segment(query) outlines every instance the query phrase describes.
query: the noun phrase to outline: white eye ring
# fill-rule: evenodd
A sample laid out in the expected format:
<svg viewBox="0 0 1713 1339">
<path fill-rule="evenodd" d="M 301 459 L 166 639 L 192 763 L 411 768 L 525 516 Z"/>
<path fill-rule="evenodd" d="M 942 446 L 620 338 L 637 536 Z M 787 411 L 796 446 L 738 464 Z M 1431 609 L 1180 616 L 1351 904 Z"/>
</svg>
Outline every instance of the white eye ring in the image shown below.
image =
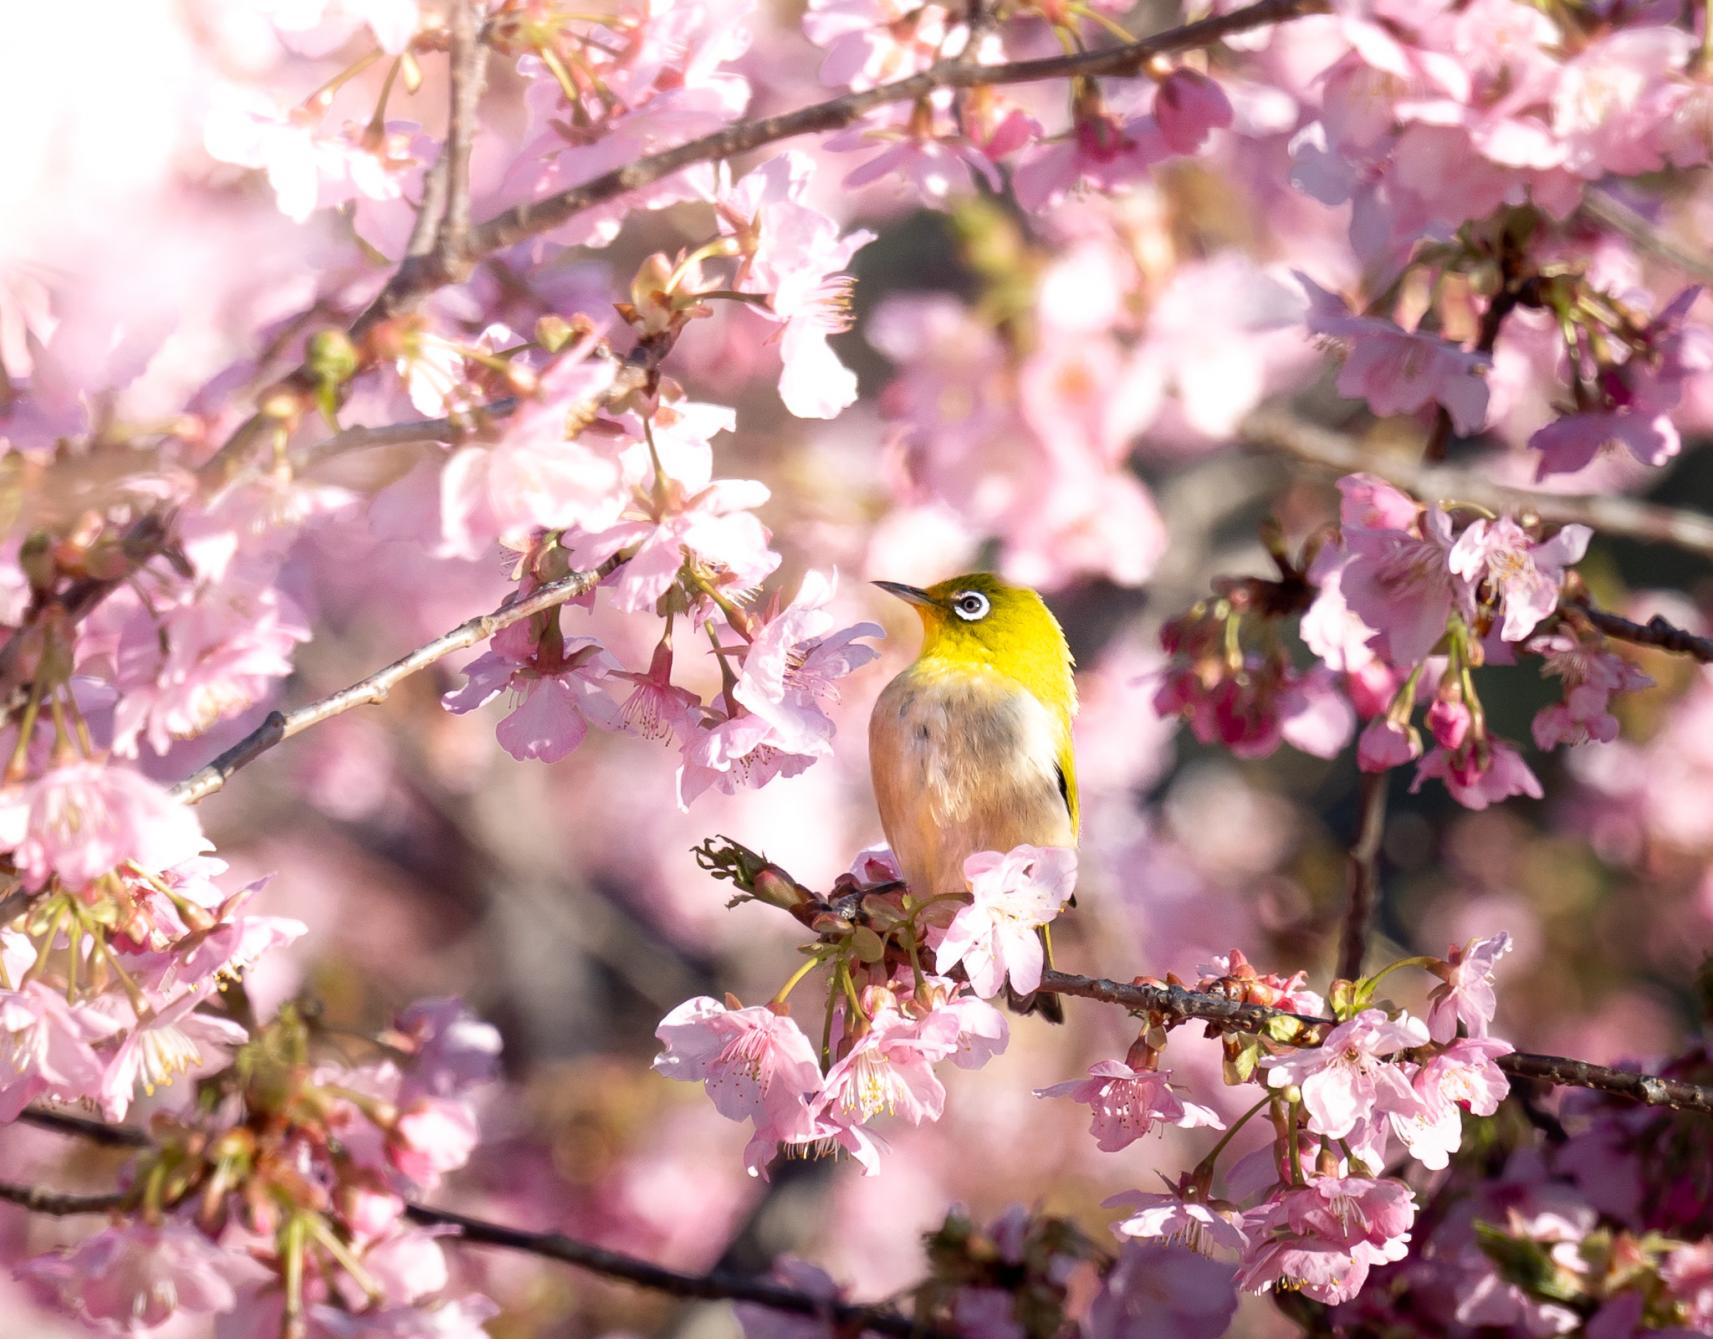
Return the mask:
<svg viewBox="0 0 1713 1339">
<path fill-rule="evenodd" d="M 991 606 L 988 597 L 978 591 L 962 591 L 955 595 L 952 607 L 957 616 L 966 621 L 977 621 L 986 616 Z"/>
</svg>

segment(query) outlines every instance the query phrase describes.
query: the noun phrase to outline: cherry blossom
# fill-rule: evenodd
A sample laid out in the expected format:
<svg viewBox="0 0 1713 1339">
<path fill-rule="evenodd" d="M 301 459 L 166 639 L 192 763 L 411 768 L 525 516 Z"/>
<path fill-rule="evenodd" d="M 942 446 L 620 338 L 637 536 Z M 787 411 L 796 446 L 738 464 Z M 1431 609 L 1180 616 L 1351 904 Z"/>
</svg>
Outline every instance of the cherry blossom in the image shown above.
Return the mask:
<svg viewBox="0 0 1713 1339">
<path fill-rule="evenodd" d="M 793 1019 L 761 1006 L 733 1009 L 707 997 L 697 997 L 677 1007 L 663 1020 L 655 1034 L 666 1047 L 654 1060 L 654 1069 L 670 1078 L 703 1083 L 717 1110 L 729 1119 L 754 1121 L 758 1139 L 773 1141 L 805 1134 L 811 1115 L 808 1099 L 818 1098 L 823 1088 L 823 1076 L 813 1047 Z"/>
<path fill-rule="evenodd" d="M 1170 1070 L 1137 1070 L 1122 1061 L 1106 1060 L 1091 1065 L 1088 1079 L 1072 1080 L 1034 1090 L 1037 1098 L 1065 1097 L 1091 1107 L 1090 1131 L 1103 1151 L 1118 1152 L 1159 1125 L 1225 1128 L 1213 1110 L 1181 1098 L 1172 1090 Z"/>
<path fill-rule="evenodd" d="M 169 1220 L 155 1226 L 136 1221 L 108 1227 L 68 1250 L 34 1258 L 21 1267 L 25 1280 L 54 1294 L 62 1307 L 95 1323 L 133 1332 L 157 1328 L 176 1316 L 229 1312 L 238 1302 L 234 1283 L 251 1273 L 240 1256 L 223 1250 L 201 1232 L 185 1223 Z"/>
<path fill-rule="evenodd" d="M 54 876 L 78 888 L 128 863 L 159 871 L 197 856 L 209 847 L 191 810 L 171 799 L 164 789 L 130 768 L 88 761 L 59 765 L 30 780 L 0 785 L 0 847 L 10 850 L 16 867 L 30 887 L 39 887 Z"/>
<path fill-rule="evenodd" d="M 857 639 L 884 636 L 879 625 L 865 622 L 834 632 L 836 620 L 827 607 L 836 593 L 836 574 L 807 573 L 791 604 L 764 623 L 745 653 L 742 669 L 732 692 L 735 699 L 771 728 L 777 746 L 797 755 L 822 756 L 830 753 L 834 725 L 823 704 L 838 702 L 837 681 L 875 658 L 877 652 Z"/>
<path fill-rule="evenodd" d="M 1333 1139 L 1348 1136 L 1360 1121 L 1393 1109 L 1409 1109 L 1414 1100 L 1407 1077 L 1387 1057 L 1427 1042 L 1427 1027 L 1406 1013 L 1394 1021 L 1379 1009 L 1367 1009 L 1330 1030 L 1320 1046 L 1262 1058 L 1269 1085 L 1276 1088 L 1294 1085 L 1300 1088 L 1311 1131 Z"/>
<path fill-rule="evenodd" d="M 961 961 L 977 996 L 992 997 L 1007 983 L 1024 994 L 1038 988 L 1045 960 L 1037 930 L 1053 919 L 1072 893 L 1076 875 L 1076 854 L 1068 848 L 1045 848 L 1024 845 L 1004 854 L 984 851 L 968 857 L 963 868 L 973 897 L 970 905 L 960 908 L 935 947 L 936 964 L 943 973 Z"/>
<path fill-rule="evenodd" d="M 1452 946 L 1445 961 L 1431 964 L 1429 969 L 1442 979 L 1430 996 L 1427 1024 L 1432 1040 L 1443 1044 L 1453 1040 L 1461 1023 L 1470 1037 L 1486 1037 L 1497 1006 L 1492 979 L 1498 960 L 1510 952 L 1512 945 L 1510 934 L 1502 932 L 1490 937 L 1476 938 L 1461 946 Z"/>
<path fill-rule="evenodd" d="M 581 744 L 591 724 L 612 731 L 621 727 L 619 708 L 607 694 L 603 685 L 617 667 L 611 656 L 592 637 L 562 641 L 557 653 L 541 652 L 529 662 L 521 662 L 500 651 L 488 650 L 465 667 L 466 685 L 445 695 L 443 702 L 449 712 L 462 713 L 477 709 L 507 689 L 515 695 L 516 705 L 497 727 L 498 740 L 514 758 L 556 762 Z"/>
<path fill-rule="evenodd" d="M 1501 637 L 1512 642 L 1523 641 L 1556 608 L 1566 568 L 1582 559 L 1593 532 L 1587 526 L 1566 525 L 1547 543 L 1535 543 L 1513 519 L 1507 516 L 1491 522 L 1478 518 L 1459 537 L 1450 554 L 1450 570 L 1471 583 L 1487 581 L 1503 614 Z"/>
</svg>

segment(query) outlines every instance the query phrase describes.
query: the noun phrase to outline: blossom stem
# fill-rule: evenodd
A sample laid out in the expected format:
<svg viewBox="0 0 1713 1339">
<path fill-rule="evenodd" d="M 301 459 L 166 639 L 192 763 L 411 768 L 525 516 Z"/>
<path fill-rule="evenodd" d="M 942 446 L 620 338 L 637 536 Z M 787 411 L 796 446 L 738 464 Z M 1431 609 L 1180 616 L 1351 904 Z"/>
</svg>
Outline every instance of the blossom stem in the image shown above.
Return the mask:
<svg viewBox="0 0 1713 1339">
<path fill-rule="evenodd" d="M 1191 1172 L 1191 1180 L 1199 1182 L 1205 1180 L 1210 1184 L 1217 1160 L 1235 1136 L 1251 1118 L 1269 1105 L 1273 1100 L 1273 1095 L 1269 1093 L 1238 1117 L 1226 1130 L 1215 1144 Z"/>
<path fill-rule="evenodd" d="M 339 1238 L 322 1215 L 314 1212 L 304 1215 L 307 1232 L 362 1289 L 372 1302 L 380 1302 L 385 1296 L 384 1289 L 352 1251 L 348 1245 Z"/>
<path fill-rule="evenodd" d="M 384 132 L 386 110 L 391 93 L 403 65 L 403 56 L 396 58 L 390 67 L 379 92 L 375 109 L 369 123 L 370 132 L 377 135 Z"/>
<path fill-rule="evenodd" d="M 106 941 L 105 936 L 97 931 L 91 931 L 92 947 L 119 981 L 140 1021 L 152 1013 L 147 996 L 135 980 L 119 961 L 114 951 Z"/>
<path fill-rule="evenodd" d="M 68 689 L 64 695 L 64 707 L 70 717 L 79 745 L 86 756 L 93 757 L 96 751 L 86 720 L 78 706 L 75 697 Z"/>
<path fill-rule="evenodd" d="M 853 1012 L 852 1017 L 854 1027 L 857 1020 L 866 1020 L 867 1016 L 864 1010 L 847 960 L 841 960 L 838 971 L 840 983 Z"/>
<path fill-rule="evenodd" d="M 61 895 L 48 921 L 45 932 L 38 942 L 36 958 L 20 979 L 19 988 L 38 978 L 46 969 L 48 957 L 69 910 L 66 898 Z"/>
<path fill-rule="evenodd" d="M 301 105 L 306 107 L 320 103 L 323 109 L 337 91 L 382 58 L 383 53 L 378 46 L 342 70 L 303 99 Z"/>
<path fill-rule="evenodd" d="M 687 564 L 685 569 L 691 585 L 715 604 L 725 616 L 729 624 L 746 642 L 754 640 L 748 615 L 692 565 Z"/>
<path fill-rule="evenodd" d="M 1115 20 L 1085 5 L 1073 4 L 1067 7 L 1069 13 L 1094 23 L 1125 43 L 1133 43 L 1138 39 Z"/>
<path fill-rule="evenodd" d="M 771 1003 L 775 1005 L 783 1004 L 793 989 L 813 970 L 822 964 L 819 955 L 811 955 L 790 977 L 782 986 L 772 999 Z"/>
<path fill-rule="evenodd" d="M 283 1271 L 284 1315 L 282 1331 L 283 1339 L 300 1339 L 304 1332 L 303 1306 L 304 1214 L 294 1211 L 288 1217 L 280 1232 L 280 1253 Z"/>
<path fill-rule="evenodd" d="M 26 770 L 28 749 L 39 713 L 43 688 L 39 681 L 33 679 L 19 722 L 19 734 L 6 770 L 6 782 L 14 782 L 22 779 Z"/>
<path fill-rule="evenodd" d="M 922 967 L 916 938 L 912 925 L 907 922 L 900 927 L 903 942 L 912 968 L 915 989 L 919 991 L 925 986 L 925 974 Z"/>
<path fill-rule="evenodd" d="M 1425 967 L 1437 960 L 1427 955 L 1417 955 L 1395 960 L 1365 979 L 1363 995 L 1364 1000 L 1371 997 L 1373 990 L 1381 980 L 1392 972 L 1401 968 L 1413 966 Z"/>
<path fill-rule="evenodd" d="M 1300 1186 L 1304 1181 L 1301 1165 L 1299 1102 L 1286 1103 L 1285 1111 L 1287 1144 L 1292 1184 Z"/>
</svg>

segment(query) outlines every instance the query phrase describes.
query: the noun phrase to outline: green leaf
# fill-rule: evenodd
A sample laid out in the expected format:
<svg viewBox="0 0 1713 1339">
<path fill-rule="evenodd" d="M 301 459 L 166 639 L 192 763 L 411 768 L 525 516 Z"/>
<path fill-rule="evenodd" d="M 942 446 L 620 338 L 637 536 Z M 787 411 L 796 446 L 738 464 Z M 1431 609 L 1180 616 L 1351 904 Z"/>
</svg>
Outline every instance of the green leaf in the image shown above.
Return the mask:
<svg viewBox="0 0 1713 1339">
<path fill-rule="evenodd" d="M 880 962 L 885 957 L 885 942 L 871 929 L 865 926 L 859 926 L 853 930 L 850 939 L 852 949 L 859 961 L 869 965 Z"/>
</svg>

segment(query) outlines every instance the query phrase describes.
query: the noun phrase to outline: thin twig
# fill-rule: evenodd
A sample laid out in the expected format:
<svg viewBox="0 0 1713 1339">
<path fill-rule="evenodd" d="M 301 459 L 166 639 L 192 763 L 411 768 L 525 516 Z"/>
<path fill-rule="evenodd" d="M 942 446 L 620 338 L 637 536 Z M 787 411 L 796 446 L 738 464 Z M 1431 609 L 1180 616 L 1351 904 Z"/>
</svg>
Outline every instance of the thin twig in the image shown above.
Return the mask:
<svg viewBox="0 0 1713 1339">
<path fill-rule="evenodd" d="M 924 72 L 775 116 L 739 123 L 635 162 L 565 191 L 514 207 L 477 227 L 471 235 L 471 252 L 476 255 L 497 251 L 557 226 L 586 209 L 624 195 L 697 164 L 725 158 L 786 138 L 844 128 L 877 107 L 925 98 L 939 89 L 1006 85 L 1080 76 L 1131 75 L 1156 56 L 1210 45 L 1232 35 L 1325 10 L 1323 0 L 1260 0 L 1248 6 L 1161 32 L 1140 41 L 1107 49 L 1004 64 L 982 65 L 956 59 L 944 61 Z"/>
<path fill-rule="evenodd" d="M 149 1146 L 152 1142 L 147 1132 L 139 1128 L 108 1123 L 88 1117 L 79 1116 L 64 1112 L 37 1108 L 27 1108 L 19 1114 L 18 1121 L 54 1132 L 84 1139 L 113 1147 L 139 1148 Z"/>
<path fill-rule="evenodd" d="M 681 1298 L 745 1302 L 789 1314 L 804 1316 L 855 1332 L 864 1331 L 922 1339 L 947 1338 L 945 1332 L 919 1323 L 890 1307 L 843 1302 L 807 1293 L 780 1283 L 716 1270 L 702 1274 L 678 1271 L 553 1232 L 528 1231 L 414 1203 L 406 1208 L 407 1216 L 419 1223 L 455 1227 L 462 1242 L 518 1251 L 562 1262 L 653 1291 Z"/>
<path fill-rule="evenodd" d="M 347 688 L 289 712 L 272 711 L 260 726 L 202 768 L 175 785 L 169 793 L 181 802 L 193 804 L 220 790 L 232 775 L 278 744 L 317 724 L 359 706 L 382 703 L 398 683 L 456 652 L 492 638 L 500 629 L 589 593 L 603 577 L 616 568 L 621 560 L 613 558 L 596 570 L 571 573 L 521 598 L 511 597 L 491 613 L 473 618 Z"/>
<path fill-rule="evenodd" d="M 1336 976 L 1355 981 L 1360 975 L 1379 896 L 1379 858 L 1384 829 L 1387 799 L 1387 772 L 1363 774 L 1360 785 L 1361 811 L 1358 830 L 1348 853 L 1348 905 L 1342 929 Z"/>
<path fill-rule="evenodd" d="M 54 1216 L 67 1216 L 108 1212 L 124 1206 L 130 1197 L 125 1192 L 112 1192 L 96 1194 L 78 1194 L 54 1192 L 10 1182 L 0 1182 L 0 1200 L 36 1212 Z"/>
<path fill-rule="evenodd" d="M 676 1297 L 745 1302 L 838 1325 L 892 1335 L 929 1339 L 944 1332 L 920 1325 L 890 1307 L 843 1302 L 803 1292 L 780 1283 L 716 1270 L 705 1274 L 686 1273 L 552 1232 L 529 1231 L 411 1202 L 405 1211 L 414 1222 L 456 1228 L 460 1239 L 471 1244 L 515 1250 L 558 1261 Z M 122 1146 L 146 1146 L 151 1142 L 144 1131 L 50 1111 L 25 1109 L 21 1120 L 64 1134 Z M 89 1196 L 59 1195 L 0 1183 L 0 1198 L 51 1214 L 99 1213 L 123 1204 L 124 1194 Z"/>
<path fill-rule="evenodd" d="M 1671 623 L 1659 615 L 1655 615 L 1645 624 L 1636 622 L 1615 613 L 1597 608 L 1584 601 L 1577 601 L 1568 606 L 1607 636 L 1630 643 L 1687 655 L 1704 664 L 1713 663 L 1713 638 L 1692 633 Z"/>
<path fill-rule="evenodd" d="M 1335 1020 L 1296 1014 L 1191 991 L 1183 987 L 1132 984 L 1047 971 L 1039 988 L 1046 992 L 1083 997 L 1180 1020 L 1199 1019 L 1250 1032 L 1261 1032 L 1273 1018 L 1291 1019 L 1307 1026 L 1300 1045 L 1316 1045 Z M 1594 1064 L 1565 1057 L 1519 1052 L 1498 1058 L 1497 1065 L 1512 1077 L 1536 1079 L 1559 1086 L 1573 1086 L 1597 1090 L 1644 1104 L 1713 1113 L 1713 1087 Z"/>
<path fill-rule="evenodd" d="M 1477 472 L 1453 467 L 1428 466 L 1392 454 L 1377 458 L 1357 440 L 1274 407 L 1253 413 L 1238 429 L 1238 438 L 1253 447 L 1288 457 L 1331 473 L 1373 472 L 1421 498 L 1478 501 L 1496 510 L 1531 513 L 1552 524 L 1585 523 L 1605 535 L 1668 545 L 1713 559 L 1713 518 L 1696 512 L 1663 507 L 1620 496 L 1563 494 L 1499 484 Z"/>
<path fill-rule="evenodd" d="M 467 274 L 468 263 L 466 256 L 471 217 L 470 165 L 479 104 L 485 81 L 488 45 L 480 38 L 472 0 L 453 0 L 450 28 L 450 106 L 444 156 L 448 168 L 445 207 L 437 232 L 434 250 L 437 265 L 447 275 Z"/>
<path fill-rule="evenodd" d="M 1713 285 L 1713 259 L 1666 234 L 1660 227 L 1613 195 L 1597 188 L 1586 191 L 1578 212 L 1618 233 L 1644 253 L 1652 255 L 1677 269 L 1685 275 L 1704 285 Z"/>
</svg>

